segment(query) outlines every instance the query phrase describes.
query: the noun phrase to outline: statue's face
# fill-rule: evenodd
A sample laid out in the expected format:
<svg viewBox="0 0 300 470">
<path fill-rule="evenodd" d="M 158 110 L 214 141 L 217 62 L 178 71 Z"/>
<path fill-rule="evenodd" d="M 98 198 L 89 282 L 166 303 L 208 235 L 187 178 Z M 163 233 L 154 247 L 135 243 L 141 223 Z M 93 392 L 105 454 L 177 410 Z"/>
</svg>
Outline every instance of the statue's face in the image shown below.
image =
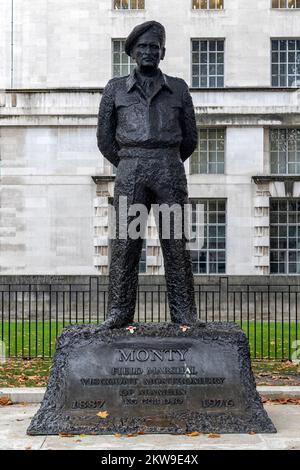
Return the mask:
<svg viewBox="0 0 300 470">
<path fill-rule="evenodd" d="M 157 36 L 153 31 L 149 30 L 144 33 L 143 35 L 139 36 L 136 42 L 132 48 L 131 56 L 136 62 L 139 69 L 144 68 L 158 68 L 160 61 L 164 59 L 165 53 L 165 48 L 161 46 L 160 42 Z"/>
</svg>

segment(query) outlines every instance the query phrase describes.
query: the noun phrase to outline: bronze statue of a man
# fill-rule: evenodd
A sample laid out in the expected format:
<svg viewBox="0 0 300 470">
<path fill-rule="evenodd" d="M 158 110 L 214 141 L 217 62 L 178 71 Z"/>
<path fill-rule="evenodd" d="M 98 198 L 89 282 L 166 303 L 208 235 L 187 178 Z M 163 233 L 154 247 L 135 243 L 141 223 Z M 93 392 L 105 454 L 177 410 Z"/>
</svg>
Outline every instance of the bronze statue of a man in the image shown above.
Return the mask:
<svg viewBox="0 0 300 470">
<path fill-rule="evenodd" d="M 165 29 L 159 22 L 149 21 L 135 27 L 126 40 L 125 52 L 136 61 L 136 67 L 129 76 L 110 80 L 104 90 L 99 110 L 97 136 L 99 148 L 104 157 L 117 167 L 114 195 L 114 206 L 116 213 L 117 230 L 116 237 L 112 242 L 111 262 L 109 275 L 108 318 L 103 325 L 113 328 L 124 327 L 133 321 L 135 310 L 139 263 L 143 242 L 142 237 L 135 239 L 119 237 L 120 228 L 119 224 L 120 196 L 127 197 L 127 205 L 144 204 L 149 212 L 152 204 L 180 205 L 183 210 L 188 201 L 187 181 L 183 162 L 190 157 L 197 145 L 197 132 L 192 99 L 187 85 L 184 80 L 163 74 L 158 65 L 165 55 Z M 170 313 L 173 322 L 187 324 L 196 322 L 197 316 L 194 295 L 194 284 L 190 254 L 186 246 L 187 241 L 182 227 L 182 238 L 174 237 L 174 226 L 170 231 L 170 238 L 163 238 L 161 227 L 157 227 L 163 255 Z M 132 220 L 132 216 L 127 216 L 127 227 Z"/>
</svg>

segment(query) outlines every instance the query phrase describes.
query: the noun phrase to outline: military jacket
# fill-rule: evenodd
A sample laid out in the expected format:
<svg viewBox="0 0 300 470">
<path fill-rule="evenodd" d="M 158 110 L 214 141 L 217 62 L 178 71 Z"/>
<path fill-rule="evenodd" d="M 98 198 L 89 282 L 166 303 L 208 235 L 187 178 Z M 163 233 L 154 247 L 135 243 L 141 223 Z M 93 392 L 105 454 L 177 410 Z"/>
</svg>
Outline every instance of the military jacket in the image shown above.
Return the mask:
<svg viewBox="0 0 300 470">
<path fill-rule="evenodd" d="M 147 97 L 139 83 L 134 69 L 130 75 L 126 77 L 116 78 L 109 81 L 103 92 L 99 110 L 97 133 L 98 146 L 102 154 L 116 167 L 123 156 L 156 155 L 165 149 L 178 151 L 183 162 L 193 153 L 197 145 L 197 132 L 194 109 L 191 96 L 187 85 L 184 80 L 166 75 L 160 71 L 152 97 Z"/>
</svg>

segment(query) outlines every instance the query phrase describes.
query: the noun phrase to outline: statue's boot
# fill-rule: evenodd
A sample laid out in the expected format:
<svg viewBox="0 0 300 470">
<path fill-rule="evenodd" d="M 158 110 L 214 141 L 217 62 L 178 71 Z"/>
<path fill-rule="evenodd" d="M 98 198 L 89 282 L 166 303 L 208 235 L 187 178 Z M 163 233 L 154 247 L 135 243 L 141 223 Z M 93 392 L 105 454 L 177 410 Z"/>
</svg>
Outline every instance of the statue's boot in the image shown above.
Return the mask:
<svg viewBox="0 0 300 470">
<path fill-rule="evenodd" d="M 194 305 L 188 309 L 184 312 L 179 308 L 180 309 L 177 308 L 170 312 L 171 314 L 171 321 L 174 323 L 179 324 L 185 326 L 204 326 L 207 324 L 199 321 L 197 315 L 196 306 Z"/>
<path fill-rule="evenodd" d="M 112 329 L 125 327 L 129 325 L 133 322 L 133 316 L 126 311 L 124 311 L 117 309 L 112 309 L 108 316 L 108 318 L 100 325 L 103 327 Z"/>
</svg>

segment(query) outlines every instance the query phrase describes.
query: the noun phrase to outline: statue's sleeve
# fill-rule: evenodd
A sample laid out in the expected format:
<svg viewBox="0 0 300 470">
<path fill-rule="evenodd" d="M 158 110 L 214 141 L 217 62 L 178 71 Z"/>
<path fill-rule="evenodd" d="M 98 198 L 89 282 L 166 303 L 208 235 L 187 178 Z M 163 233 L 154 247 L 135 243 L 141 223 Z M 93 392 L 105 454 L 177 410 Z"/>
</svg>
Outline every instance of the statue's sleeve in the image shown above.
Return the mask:
<svg viewBox="0 0 300 470">
<path fill-rule="evenodd" d="M 198 137 L 195 115 L 194 108 L 192 100 L 187 84 L 185 84 L 183 95 L 183 104 L 182 127 L 182 133 L 183 139 L 181 144 L 180 151 L 182 162 L 189 158 L 196 148 L 197 147 Z"/>
<path fill-rule="evenodd" d="M 98 148 L 105 158 L 117 167 L 120 160 L 118 154 L 119 147 L 117 143 L 115 138 L 117 121 L 116 116 L 116 111 L 114 103 L 113 85 L 110 81 L 106 86 L 103 92 L 102 98 L 100 104 L 98 116 L 97 137 Z"/>
</svg>

